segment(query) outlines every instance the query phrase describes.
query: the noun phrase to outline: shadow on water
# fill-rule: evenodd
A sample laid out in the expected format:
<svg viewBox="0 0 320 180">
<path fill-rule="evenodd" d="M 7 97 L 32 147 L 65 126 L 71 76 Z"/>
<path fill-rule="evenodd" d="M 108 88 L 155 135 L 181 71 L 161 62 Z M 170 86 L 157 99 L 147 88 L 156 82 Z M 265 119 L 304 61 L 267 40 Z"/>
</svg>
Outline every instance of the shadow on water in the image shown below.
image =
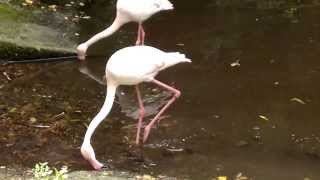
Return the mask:
<svg viewBox="0 0 320 180">
<path fill-rule="evenodd" d="M 176 12 L 160 14 L 146 23 L 147 43 L 165 50 L 178 50 L 186 53 L 194 62 L 190 65 L 178 65 L 159 74 L 158 79 L 182 90 L 182 96 L 170 110 L 158 128 L 153 130 L 150 137 L 143 150 L 143 161 L 133 151 L 135 132 L 136 105 L 133 88 L 124 88 L 118 94 L 119 98 L 115 104 L 111 114 L 96 132 L 93 142 L 98 158 L 120 169 L 196 179 L 207 179 L 221 175 L 233 177 L 240 173 L 256 179 L 302 179 L 306 177 L 319 180 L 320 134 L 319 107 L 320 55 L 319 17 L 320 11 L 318 7 L 290 9 L 267 9 L 228 7 L 218 7 L 210 4 L 194 6 L 183 1 L 176 1 Z M 60 164 L 68 164 L 74 169 L 90 169 L 80 156 L 79 147 L 87 125 L 97 112 L 104 101 L 105 87 L 79 71 L 79 64 L 67 62 L 45 68 L 37 75 L 18 80 L 5 89 L 1 98 L 5 104 L 1 106 L 1 114 L 0 129 L 2 133 L 0 141 L 1 163 L 12 166 L 16 165 L 31 166 L 36 162 L 45 161 Z M 90 49 L 89 53 L 108 57 L 115 50 L 134 43 L 136 24 L 127 24 L 117 34 L 99 43 Z M 95 18 L 83 23 L 83 40 L 112 22 L 113 16 L 105 16 L 104 6 L 94 4 L 86 11 Z M 144 84 L 143 90 L 151 116 L 164 103 L 170 94 L 164 93 L 152 85 Z M 105 58 L 90 58 L 86 67 L 98 76 L 102 77 L 106 62 Z M 113 14 L 112 4 L 105 5 Z"/>
</svg>

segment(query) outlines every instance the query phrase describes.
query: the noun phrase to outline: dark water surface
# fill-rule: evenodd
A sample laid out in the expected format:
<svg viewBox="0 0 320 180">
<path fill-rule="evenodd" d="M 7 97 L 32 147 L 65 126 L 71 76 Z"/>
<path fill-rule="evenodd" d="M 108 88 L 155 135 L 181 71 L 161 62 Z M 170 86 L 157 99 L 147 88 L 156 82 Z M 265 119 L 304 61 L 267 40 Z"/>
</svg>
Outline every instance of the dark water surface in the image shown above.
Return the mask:
<svg viewBox="0 0 320 180">
<path fill-rule="evenodd" d="M 174 86 L 182 91 L 182 96 L 166 114 L 159 127 L 153 130 L 150 137 L 143 150 L 142 161 L 134 151 L 136 106 L 133 88 L 125 88 L 113 108 L 111 114 L 97 130 L 93 140 L 98 159 L 111 164 L 118 169 L 195 179 L 208 179 L 218 176 L 227 176 L 231 179 L 240 173 L 254 179 L 320 179 L 320 112 L 320 84 L 320 8 L 315 6 L 292 9 L 263 9 L 248 7 L 218 7 L 209 3 L 205 4 L 193 4 L 182 1 L 175 1 L 176 11 L 157 15 L 145 23 L 146 37 L 146 44 L 165 50 L 184 52 L 193 60 L 192 64 L 177 65 L 161 73 L 158 79 Z M 18 165 L 31 166 L 38 161 L 48 161 L 54 164 L 65 163 L 70 165 L 72 169 L 90 169 L 80 155 L 79 148 L 88 123 L 94 117 L 104 101 L 105 88 L 78 70 L 80 64 L 68 62 L 54 65 L 44 65 L 44 71 L 17 81 L 9 86 L 2 96 L 8 108 L 2 107 L 2 112 L 13 111 L 6 116 L 9 120 L 0 122 L 0 131 L 7 132 L 4 138 L 0 140 L 1 160 L 4 165 Z M 101 77 L 108 57 L 119 48 L 134 44 L 137 26 L 133 23 L 124 26 L 117 34 L 98 43 L 89 49 L 89 54 L 102 56 L 99 58 L 88 58 L 87 68 Z M 102 3 L 93 4 L 85 11 L 93 18 L 82 22 L 81 40 L 84 40 L 105 27 L 113 21 L 114 3 Z M 151 115 L 165 102 L 169 95 L 149 84 L 142 86 L 147 104 Z M 28 125 L 21 125 L 20 120 L 35 121 L 32 124 L 50 124 L 53 128 L 41 128 Z M 9 133 L 18 131 L 22 134 L 17 135 Z M 10 122 L 16 126 L 10 126 L 5 122 Z M 63 112 L 62 116 L 56 116 Z"/>
</svg>

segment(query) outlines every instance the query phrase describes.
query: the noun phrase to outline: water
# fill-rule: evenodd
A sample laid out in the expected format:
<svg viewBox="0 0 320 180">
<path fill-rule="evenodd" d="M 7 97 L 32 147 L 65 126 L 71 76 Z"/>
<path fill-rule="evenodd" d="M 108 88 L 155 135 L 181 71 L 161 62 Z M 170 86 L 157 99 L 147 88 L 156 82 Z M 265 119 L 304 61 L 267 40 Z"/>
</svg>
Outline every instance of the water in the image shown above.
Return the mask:
<svg viewBox="0 0 320 180">
<path fill-rule="evenodd" d="M 166 50 L 184 52 L 194 63 L 175 66 L 161 73 L 158 79 L 174 86 L 182 91 L 182 96 L 166 114 L 159 127 L 152 130 L 150 137 L 143 150 L 142 160 L 138 149 L 134 148 L 136 107 L 133 88 L 123 88 L 121 98 L 114 106 L 111 114 L 96 132 L 93 142 L 99 160 L 112 164 L 115 168 L 139 172 L 195 179 L 208 179 L 218 176 L 234 177 L 240 173 L 254 179 L 302 179 L 306 177 L 319 180 L 320 123 L 318 110 L 320 101 L 319 90 L 320 73 L 319 50 L 320 46 L 319 25 L 320 10 L 318 6 L 306 6 L 296 9 L 275 9 L 247 6 L 216 6 L 213 2 L 194 4 L 181 1 L 175 1 L 176 11 L 157 15 L 145 23 L 146 37 L 147 44 Z M 68 62 L 54 65 L 44 65 L 44 70 L 37 74 L 18 81 L 6 88 L 3 97 L 6 106 L 2 112 L 6 112 L 0 126 L 1 132 L 6 132 L 0 142 L 1 160 L 4 164 L 30 166 L 39 161 L 49 161 L 54 164 L 67 164 L 74 169 L 91 169 L 79 154 L 79 147 L 86 129 L 85 126 L 98 111 L 104 100 L 105 88 L 78 70 L 80 64 Z M 102 77 L 107 57 L 119 48 L 134 44 L 137 27 L 135 23 L 122 27 L 120 32 L 108 39 L 103 40 L 89 49 L 89 54 L 100 56 L 96 58 L 88 58 L 87 66 L 98 78 Z M 99 1 L 85 10 L 93 19 L 82 22 L 81 39 L 85 39 L 107 26 L 113 19 L 113 3 Z M 147 83 L 143 88 L 145 98 L 150 100 L 148 105 L 150 114 L 154 114 L 170 95 Z M 39 128 L 34 125 L 50 125 L 51 128 Z M 36 118 L 36 122 L 32 122 L 32 117 Z"/>
</svg>

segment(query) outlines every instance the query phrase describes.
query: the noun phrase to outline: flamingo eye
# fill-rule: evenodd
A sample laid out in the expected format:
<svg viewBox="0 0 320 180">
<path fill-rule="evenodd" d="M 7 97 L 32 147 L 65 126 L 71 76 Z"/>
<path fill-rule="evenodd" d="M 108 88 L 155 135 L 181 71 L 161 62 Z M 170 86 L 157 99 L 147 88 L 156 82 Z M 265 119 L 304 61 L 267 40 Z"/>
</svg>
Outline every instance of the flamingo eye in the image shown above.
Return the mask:
<svg viewBox="0 0 320 180">
<path fill-rule="evenodd" d="M 158 3 L 154 3 L 154 5 L 156 8 L 160 8 L 160 5 Z"/>
</svg>

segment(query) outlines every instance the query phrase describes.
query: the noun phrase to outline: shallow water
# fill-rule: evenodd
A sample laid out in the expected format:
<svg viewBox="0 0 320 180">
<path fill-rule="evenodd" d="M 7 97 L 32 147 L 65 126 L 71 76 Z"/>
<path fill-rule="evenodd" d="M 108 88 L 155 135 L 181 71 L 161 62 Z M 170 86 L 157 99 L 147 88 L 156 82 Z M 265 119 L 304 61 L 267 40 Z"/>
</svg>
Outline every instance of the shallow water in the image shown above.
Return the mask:
<svg viewBox="0 0 320 180">
<path fill-rule="evenodd" d="M 236 177 L 239 173 L 254 179 L 302 179 L 306 177 L 313 179 L 319 179 L 320 122 L 319 117 L 320 63 L 319 59 L 320 51 L 319 20 L 320 8 L 316 6 L 304 7 L 289 12 L 284 9 L 266 9 L 239 6 L 219 7 L 209 3 L 195 5 L 181 1 L 175 1 L 176 11 L 159 14 L 145 23 L 146 37 L 147 44 L 164 50 L 185 52 L 194 63 L 177 65 L 161 73 L 158 79 L 174 86 L 182 91 L 182 95 L 167 113 L 158 128 L 152 130 L 150 137 L 141 152 L 134 147 L 136 107 L 133 88 L 123 88 L 111 114 L 96 132 L 93 142 L 98 158 L 120 169 L 192 179 L 208 179 L 218 176 Z M 2 132 L 7 132 L 0 141 L 1 161 L 6 165 L 15 165 L 32 166 L 35 162 L 48 161 L 54 164 L 68 164 L 73 169 L 91 169 L 80 156 L 79 149 L 85 130 L 85 126 L 98 111 L 104 100 L 105 88 L 90 77 L 80 72 L 78 63 L 67 62 L 53 65 L 43 65 L 43 71 L 12 83 L 4 90 L 2 98 L 7 106 L 0 109 L 4 113 L 0 128 Z M 89 49 L 89 54 L 100 56 L 95 58 L 88 58 L 86 67 L 100 78 L 103 74 L 107 58 L 117 49 L 133 44 L 135 40 L 137 25 L 132 23 L 122 27 L 120 32 L 110 38 L 100 42 Z M 102 29 L 113 20 L 113 4 L 100 1 L 85 10 L 93 19 L 82 22 L 81 39 L 85 39 Z M 148 114 L 153 115 L 170 96 L 148 83 L 142 87 L 148 105 Z M 40 128 L 33 125 L 48 124 L 53 128 Z M 21 125 L 22 119 L 28 122 Z"/>
</svg>

